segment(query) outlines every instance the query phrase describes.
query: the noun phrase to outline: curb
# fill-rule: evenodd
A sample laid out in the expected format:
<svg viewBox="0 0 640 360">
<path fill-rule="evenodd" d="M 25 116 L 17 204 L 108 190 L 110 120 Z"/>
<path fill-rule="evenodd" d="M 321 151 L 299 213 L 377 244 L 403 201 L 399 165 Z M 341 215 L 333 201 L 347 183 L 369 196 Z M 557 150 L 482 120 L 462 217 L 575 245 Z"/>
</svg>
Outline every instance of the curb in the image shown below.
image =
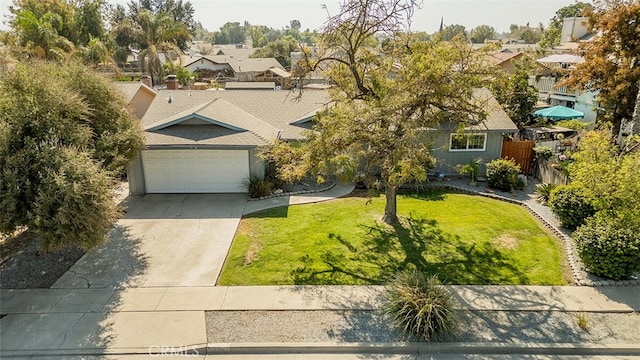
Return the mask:
<svg viewBox="0 0 640 360">
<path fill-rule="evenodd" d="M 278 354 L 417 354 L 415 355 L 444 353 L 453 354 L 500 354 L 575 355 L 640 355 L 640 344 L 601 344 L 579 343 L 563 343 L 559 344 L 549 343 L 532 344 L 522 343 L 448 343 L 408 342 L 376 343 L 366 342 L 364 343 L 213 343 L 207 344 L 206 355 L 225 354 L 232 355 L 269 354 L 273 355 Z"/>
<path fill-rule="evenodd" d="M 312 342 L 308 343 L 301 342 L 297 343 L 211 343 L 185 346 L 108 349 L 101 348 L 77 349 L 4 350 L 0 352 L 0 357 L 5 358 L 42 357 L 50 356 L 54 357 L 75 356 L 99 356 L 104 355 L 133 357 L 138 356 L 171 356 L 238 355 L 316 354 L 396 354 L 400 355 L 451 354 L 511 355 L 515 354 L 538 355 L 598 355 L 621 356 L 640 356 L 640 344 L 634 344 L 546 343 L 481 343 L 447 342 L 430 343 L 426 342 L 358 343 Z"/>
<path fill-rule="evenodd" d="M 330 181 L 329 185 L 321 188 L 309 190 L 304 190 L 289 192 L 285 192 L 274 194 L 269 195 L 261 197 L 255 198 L 250 197 L 247 201 L 256 201 L 263 200 L 280 197 L 289 196 L 293 196 L 297 195 L 324 192 L 330 190 L 337 185 L 335 181 Z"/>
</svg>

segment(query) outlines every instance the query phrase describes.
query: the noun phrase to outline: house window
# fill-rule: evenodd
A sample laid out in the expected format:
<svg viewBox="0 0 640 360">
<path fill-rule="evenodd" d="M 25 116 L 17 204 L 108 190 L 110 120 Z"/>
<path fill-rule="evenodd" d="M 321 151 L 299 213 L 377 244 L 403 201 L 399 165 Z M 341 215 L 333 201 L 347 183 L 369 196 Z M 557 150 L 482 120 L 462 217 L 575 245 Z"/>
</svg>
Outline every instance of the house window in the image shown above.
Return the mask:
<svg viewBox="0 0 640 360">
<path fill-rule="evenodd" d="M 486 147 L 486 133 L 479 134 L 450 134 L 450 144 L 449 151 L 485 151 Z"/>
</svg>

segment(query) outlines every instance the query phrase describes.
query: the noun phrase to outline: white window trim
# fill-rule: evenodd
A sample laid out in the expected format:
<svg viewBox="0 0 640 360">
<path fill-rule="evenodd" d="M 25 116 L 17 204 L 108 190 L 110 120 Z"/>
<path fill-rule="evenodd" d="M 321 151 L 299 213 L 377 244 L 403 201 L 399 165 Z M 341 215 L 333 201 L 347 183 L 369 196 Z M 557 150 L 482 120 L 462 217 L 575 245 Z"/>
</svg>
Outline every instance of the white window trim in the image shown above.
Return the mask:
<svg viewBox="0 0 640 360">
<path fill-rule="evenodd" d="M 452 152 L 482 152 L 486 151 L 487 137 L 488 137 L 486 132 L 481 132 L 483 133 L 464 133 L 460 134 L 456 133 L 450 133 L 449 147 L 449 151 Z M 473 135 L 482 135 L 484 136 L 484 140 L 482 149 L 470 149 L 468 148 L 469 144 L 469 138 L 467 138 L 467 148 L 465 149 L 452 149 L 452 145 L 453 137 L 458 135 L 469 136 L 469 137 Z"/>
</svg>

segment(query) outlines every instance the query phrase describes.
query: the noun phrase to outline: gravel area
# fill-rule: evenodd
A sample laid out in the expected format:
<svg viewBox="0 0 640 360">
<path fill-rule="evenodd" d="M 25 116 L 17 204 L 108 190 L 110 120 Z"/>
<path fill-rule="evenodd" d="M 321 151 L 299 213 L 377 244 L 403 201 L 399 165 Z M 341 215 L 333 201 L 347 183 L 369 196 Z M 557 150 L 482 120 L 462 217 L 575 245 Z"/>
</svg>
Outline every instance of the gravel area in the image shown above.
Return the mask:
<svg viewBox="0 0 640 360">
<path fill-rule="evenodd" d="M 391 342 L 405 340 L 396 329 L 388 326 L 384 316 L 374 311 L 215 311 L 206 313 L 206 323 L 208 342 L 214 343 L 281 342 Z M 461 313 L 461 332 L 447 341 L 464 342 L 526 343 L 583 343 L 606 344 L 640 344 L 640 332 L 630 330 L 638 327 L 640 320 L 640 313 L 584 313 L 587 320 L 587 329 L 583 330 L 578 325 L 578 313 L 548 312 L 465 311 Z"/>
<path fill-rule="evenodd" d="M 19 235 L 1 242 L 0 246 L 2 255 L 0 262 L 0 289 L 16 289 L 49 288 L 86 252 L 79 248 L 70 248 L 56 252 L 41 254 L 37 240 L 28 230 Z"/>
<path fill-rule="evenodd" d="M 41 253 L 37 239 L 29 230 L 24 229 L 11 236 L 0 234 L 0 289 L 22 289 L 49 288 L 85 254 L 85 250 L 77 247 L 73 247 L 54 252 Z M 122 181 L 115 192 L 115 201 L 122 206 L 129 192 L 127 181 Z"/>
</svg>

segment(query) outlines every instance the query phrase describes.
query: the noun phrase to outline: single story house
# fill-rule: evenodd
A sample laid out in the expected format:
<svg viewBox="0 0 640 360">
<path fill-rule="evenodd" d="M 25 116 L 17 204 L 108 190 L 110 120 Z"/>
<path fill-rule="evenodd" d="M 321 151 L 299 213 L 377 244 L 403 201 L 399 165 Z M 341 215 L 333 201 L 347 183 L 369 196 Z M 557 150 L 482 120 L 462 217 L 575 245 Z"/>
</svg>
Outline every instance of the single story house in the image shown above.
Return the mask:
<svg viewBox="0 0 640 360">
<path fill-rule="evenodd" d="M 243 182 L 251 175 L 264 176 L 265 164 L 257 157 L 257 148 L 271 143 L 277 139 L 301 141 L 303 130 L 311 128 L 312 117 L 325 107 L 328 100 L 328 92 L 320 90 L 306 90 L 300 99 L 295 99 L 297 93 L 288 91 L 259 90 L 207 91 L 173 91 L 161 90 L 140 122 L 145 134 L 146 147 L 129 166 L 128 175 L 131 193 L 168 193 L 245 192 Z"/>
<path fill-rule="evenodd" d="M 489 90 L 483 89 L 476 89 L 474 95 L 484 106 L 486 114 L 486 119 L 477 125 L 465 127 L 462 131 L 458 131 L 457 124 L 442 124 L 433 138 L 434 146 L 432 150 L 432 155 L 436 160 L 434 171 L 449 175 L 458 174 L 457 165 L 464 165 L 474 158 L 481 158 L 485 163 L 501 157 L 503 142 L 505 138 L 519 131 L 517 126 L 510 118 Z"/>
<path fill-rule="evenodd" d="M 329 100 L 328 92 L 323 90 L 305 90 L 301 98 L 295 100 L 297 92 L 266 90 L 201 91 L 173 91 L 161 90 L 140 122 L 145 134 L 146 147 L 130 165 L 128 171 L 130 190 L 133 194 L 152 193 L 169 193 L 246 192 L 242 183 L 252 175 L 264 176 L 265 164 L 258 156 L 258 147 L 270 144 L 276 139 L 289 140 L 303 140 L 303 130 L 312 128 L 314 115 L 325 108 Z M 471 158 L 480 157 L 487 161 L 500 157 L 504 136 L 516 132 L 517 128 L 488 90 L 477 90 L 478 96 L 486 100 L 488 117 L 483 123 L 457 132 L 455 126 L 444 125 L 440 131 L 435 132 L 433 154 L 437 161 L 436 171 L 448 174 L 457 173 L 455 165 L 468 163 Z"/>
<path fill-rule="evenodd" d="M 205 56 L 195 57 L 185 56 L 182 60 L 183 67 L 187 69 L 192 73 L 199 72 L 214 73 L 219 75 L 215 78 L 224 81 L 237 81 L 246 82 L 259 81 L 255 76 L 263 76 L 269 70 L 288 75 L 285 70 L 275 58 L 245 58 L 223 55 L 215 55 L 211 56 Z M 273 79 L 265 81 L 275 81 Z"/>
</svg>

